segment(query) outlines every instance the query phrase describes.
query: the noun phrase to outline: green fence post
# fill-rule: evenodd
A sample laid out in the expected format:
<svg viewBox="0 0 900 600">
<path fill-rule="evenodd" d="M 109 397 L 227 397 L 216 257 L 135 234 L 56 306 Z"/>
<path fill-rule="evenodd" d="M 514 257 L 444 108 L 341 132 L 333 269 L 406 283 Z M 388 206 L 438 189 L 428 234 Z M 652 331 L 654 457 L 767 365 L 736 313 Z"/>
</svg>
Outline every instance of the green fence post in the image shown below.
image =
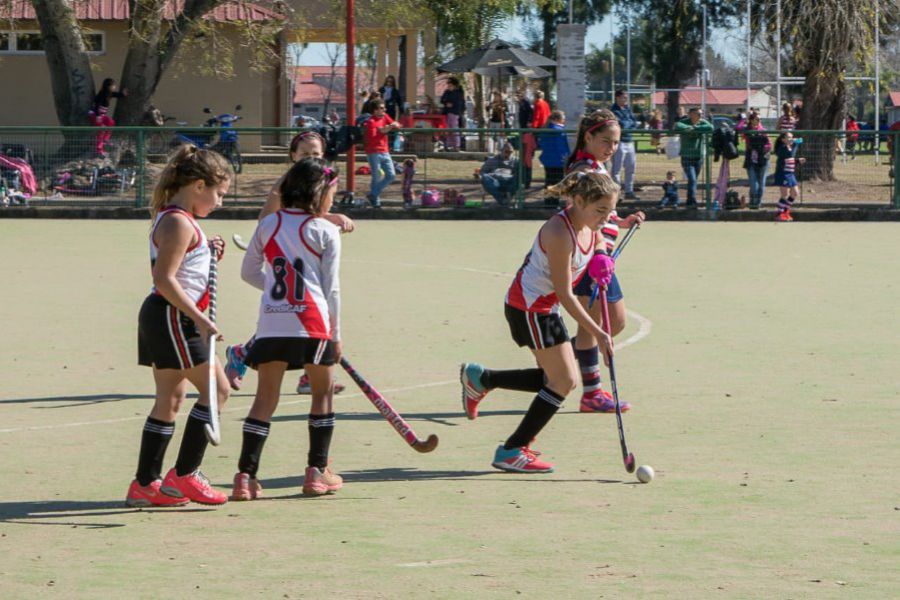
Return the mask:
<svg viewBox="0 0 900 600">
<path fill-rule="evenodd" d="M 892 207 L 895 209 L 900 209 L 900 132 L 892 132 L 893 138 L 893 159 L 892 168 L 894 177 L 893 180 L 893 192 Z"/>
<path fill-rule="evenodd" d="M 703 133 L 703 141 L 702 148 L 704 152 L 705 190 L 705 199 L 707 214 L 708 218 L 714 218 L 714 213 L 712 204 L 711 177 L 711 158 L 709 145 L 711 138 L 711 134 Z"/>
<path fill-rule="evenodd" d="M 145 130 L 142 128 L 137 131 L 137 150 L 136 154 L 137 170 L 137 181 L 135 197 L 135 207 L 138 208 L 144 206 L 144 180 L 146 156 L 145 149 Z"/>
</svg>

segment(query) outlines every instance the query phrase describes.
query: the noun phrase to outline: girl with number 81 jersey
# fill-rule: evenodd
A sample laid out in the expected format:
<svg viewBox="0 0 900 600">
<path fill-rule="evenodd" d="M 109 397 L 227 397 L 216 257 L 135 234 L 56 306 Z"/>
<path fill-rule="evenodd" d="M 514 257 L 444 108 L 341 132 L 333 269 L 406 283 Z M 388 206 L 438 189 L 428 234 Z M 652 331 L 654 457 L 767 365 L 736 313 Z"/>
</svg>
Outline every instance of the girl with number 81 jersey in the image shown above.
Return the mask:
<svg viewBox="0 0 900 600">
<path fill-rule="evenodd" d="M 342 479 L 332 472 L 328 464 L 328 452 L 334 426 L 333 398 L 334 384 L 334 364 L 341 358 L 339 289 L 340 229 L 322 217 L 331 209 L 338 180 L 337 171 L 320 159 L 308 158 L 296 163 L 285 176 L 281 186 L 282 209 L 261 220 L 248 247 L 242 266 L 241 278 L 262 291 L 255 342 L 249 350 L 244 362 L 259 372 L 257 395 L 243 426 L 243 444 L 232 496 L 236 501 L 257 499 L 263 491 L 257 475 L 261 454 L 279 398 L 280 387 L 286 370 L 305 369 L 312 387 L 312 403 L 308 422 L 310 446 L 303 492 L 307 495 L 319 495 L 334 492 L 342 487 Z"/>
</svg>

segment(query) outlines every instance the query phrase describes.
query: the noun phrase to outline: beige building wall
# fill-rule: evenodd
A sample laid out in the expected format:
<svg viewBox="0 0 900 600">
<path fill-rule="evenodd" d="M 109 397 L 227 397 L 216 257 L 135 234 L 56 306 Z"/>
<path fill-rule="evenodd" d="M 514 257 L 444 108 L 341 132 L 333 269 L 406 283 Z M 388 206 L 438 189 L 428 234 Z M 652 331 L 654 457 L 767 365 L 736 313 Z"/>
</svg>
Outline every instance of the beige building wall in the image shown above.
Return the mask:
<svg viewBox="0 0 900 600">
<path fill-rule="evenodd" d="M 241 50 L 241 44 L 235 35 L 233 42 L 235 49 L 234 76 L 226 80 L 197 73 L 197 58 L 181 54 L 163 77 L 151 102 L 165 114 L 194 125 L 201 125 L 207 116 L 201 111 L 207 106 L 219 113 L 232 111 L 237 103 L 242 105 L 240 127 L 283 126 L 278 93 L 280 72 L 277 67 L 262 73 L 251 71 L 249 54 Z M 0 55 L 0 72 L 5 82 L 4 93 L 0 95 L 0 126 L 49 126 L 58 125 L 46 59 L 43 54 L 35 55 Z M 90 24 L 91 31 L 103 31 L 106 35 L 106 52 L 91 57 L 96 89 L 105 77 L 120 79 L 127 47 L 126 22 L 99 22 Z M 242 150 L 253 152 L 259 148 L 260 136 L 245 135 L 241 139 Z M 19 22 L 16 31 L 39 30 L 36 23 Z"/>
</svg>

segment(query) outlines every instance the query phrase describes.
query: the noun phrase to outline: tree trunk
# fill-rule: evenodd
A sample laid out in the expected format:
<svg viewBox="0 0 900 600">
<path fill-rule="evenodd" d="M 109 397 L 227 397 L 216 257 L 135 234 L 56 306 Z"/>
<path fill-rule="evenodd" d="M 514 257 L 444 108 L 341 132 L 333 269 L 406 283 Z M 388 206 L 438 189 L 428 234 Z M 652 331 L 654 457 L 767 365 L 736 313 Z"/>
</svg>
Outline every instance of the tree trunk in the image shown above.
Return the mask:
<svg viewBox="0 0 900 600">
<path fill-rule="evenodd" d="M 183 10 L 172 23 L 165 23 L 159 18 L 165 4 L 164 0 L 145 0 L 131 3 L 131 31 L 129 37 L 129 46 L 122 72 L 120 89 L 127 90 L 128 96 L 117 101 L 114 119 L 120 125 L 139 125 L 164 72 L 176 55 L 185 37 L 193 32 L 196 26 L 195 22 L 225 0 L 186 0 Z"/>
<path fill-rule="evenodd" d="M 807 74 L 803 93 L 804 101 L 799 128 L 803 130 L 841 130 L 846 98 L 846 85 L 838 76 L 822 76 L 817 72 Z M 833 181 L 836 138 L 833 134 L 822 134 L 805 140 L 798 153 L 807 160 L 802 169 L 803 179 L 816 179 L 824 181 Z"/>
<path fill-rule="evenodd" d="M 88 113 L 92 108 L 95 90 L 90 61 L 83 41 L 81 27 L 77 21 L 73 6 L 64 0 L 34 0 L 33 4 L 40 27 L 45 49 L 45 55 L 48 64 L 57 117 L 61 125 L 90 125 Z"/>
<path fill-rule="evenodd" d="M 677 112 L 679 105 L 680 95 L 680 91 L 668 91 L 666 94 L 666 104 L 668 128 L 673 130 L 677 119 Z"/>
</svg>

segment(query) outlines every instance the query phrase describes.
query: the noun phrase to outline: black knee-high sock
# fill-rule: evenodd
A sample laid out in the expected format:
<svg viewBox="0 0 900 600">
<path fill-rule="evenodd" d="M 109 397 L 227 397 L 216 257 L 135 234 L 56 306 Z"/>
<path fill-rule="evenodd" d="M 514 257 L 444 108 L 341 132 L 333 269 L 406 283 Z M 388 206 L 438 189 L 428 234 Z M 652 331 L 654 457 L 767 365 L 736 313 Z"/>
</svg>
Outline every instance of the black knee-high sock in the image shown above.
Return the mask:
<svg viewBox="0 0 900 600">
<path fill-rule="evenodd" d="M 520 391 L 533 392 L 538 392 L 544 386 L 544 373 L 542 369 L 538 368 L 531 369 L 511 370 L 491 370 L 485 369 L 481 376 L 481 381 L 482 385 L 489 389 L 499 388 Z"/>
<path fill-rule="evenodd" d="M 167 422 L 148 417 L 145 423 L 142 435 L 140 451 L 136 477 L 140 485 L 145 486 L 155 480 L 160 479 L 164 456 L 168 445 L 174 433 L 175 422 Z"/>
<path fill-rule="evenodd" d="M 184 476 L 197 470 L 202 462 L 208 442 L 203 426 L 209 422 L 209 407 L 198 404 L 194 405 L 188 417 L 183 437 L 175 467 L 178 476 Z"/>
<path fill-rule="evenodd" d="M 308 426 L 310 443 L 308 457 L 308 466 L 314 466 L 322 470 L 326 469 L 328 462 L 328 454 L 331 440 L 335 424 L 335 416 L 333 412 L 328 414 L 320 415 L 309 414 L 308 421 Z"/>
<path fill-rule="evenodd" d="M 504 449 L 509 449 L 526 446 L 531 442 L 551 419 L 556 414 L 565 398 L 544 386 L 534 399 L 526 414 L 517 429 L 508 439 L 504 445 Z"/>
<path fill-rule="evenodd" d="M 240 472 L 249 474 L 252 478 L 256 478 L 262 451 L 270 430 L 270 423 L 248 417 L 246 417 L 243 427 L 243 442 L 238 466 Z"/>
</svg>

